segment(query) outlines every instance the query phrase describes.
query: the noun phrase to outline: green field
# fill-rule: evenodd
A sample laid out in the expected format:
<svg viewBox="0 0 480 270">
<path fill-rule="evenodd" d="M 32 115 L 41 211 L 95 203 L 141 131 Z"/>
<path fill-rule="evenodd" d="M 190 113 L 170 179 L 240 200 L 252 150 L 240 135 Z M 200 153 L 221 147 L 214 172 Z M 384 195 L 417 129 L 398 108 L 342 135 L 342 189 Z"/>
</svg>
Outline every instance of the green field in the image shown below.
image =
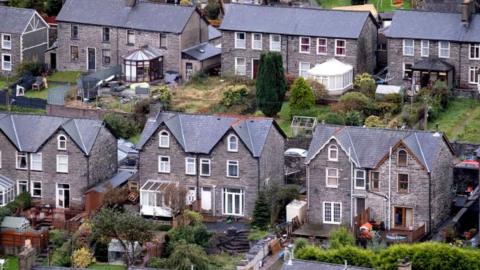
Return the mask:
<svg viewBox="0 0 480 270">
<path fill-rule="evenodd" d="M 49 83 L 53 82 L 66 83 L 76 83 L 76 81 L 80 76 L 83 73 L 76 71 L 64 71 L 60 72 L 56 72 L 51 75 L 47 77 Z"/>
<path fill-rule="evenodd" d="M 374 4 L 378 12 L 389 12 L 395 9 L 397 7 L 394 7 L 391 0 L 368 0 L 368 3 Z M 342 6 L 347 6 L 351 5 L 351 0 L 316 0 L 319 5 L 324 8 L 330 8 Z M 403 4 L 403 9 L 411 9 L 411 3 L 409 0 L 405 0 Z"/>
<path fill-rule="evenodd" d="M 454 140 L 475 143 L 480 143 L 480 101 L 469 99 L 463 99 L 459 98 L 452 101 L 447 110 L 441 113 L 436 120 L 428 124 L 428 129 L 435 130 L 438 125 L 438 130 L 444 132 L 450 140 Z"/>
<path fill-rule="evenodd" d="M 88 267 L 89 269 L 102 270 L 125 270 L 128 268 L 124 265 L 117 265 L 102 263 L 94 263 Z"/>
</svg>

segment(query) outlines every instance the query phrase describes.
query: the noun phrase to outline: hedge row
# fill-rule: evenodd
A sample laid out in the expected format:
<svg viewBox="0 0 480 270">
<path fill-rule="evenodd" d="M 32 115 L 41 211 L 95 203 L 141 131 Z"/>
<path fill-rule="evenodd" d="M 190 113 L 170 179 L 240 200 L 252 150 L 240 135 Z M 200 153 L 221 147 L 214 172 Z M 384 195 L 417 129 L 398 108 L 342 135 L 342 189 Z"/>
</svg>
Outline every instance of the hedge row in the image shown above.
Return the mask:
<svg viewBox="0 0 480 270">
<path fill-rule="evenodd" d="M 295 251 L 296 259 L 313 260 L 332 263 L 343 264 L 346 259 L 349 264 L 356 266 L 369 267 L 384 270 L 397 270 L 398 262 L 407 257 L 411 260 L 413 269 L 418 270 L 446 270 L 465 269 L 480 270 L 480 250 L 454 247 L 447 244 L 430 242 L 415 244 L 400 244 L 391 246 L 377 253 L 367 249 L 349 246 L 336 249 L 323 249 L 309 245 Z"/>
</svg>

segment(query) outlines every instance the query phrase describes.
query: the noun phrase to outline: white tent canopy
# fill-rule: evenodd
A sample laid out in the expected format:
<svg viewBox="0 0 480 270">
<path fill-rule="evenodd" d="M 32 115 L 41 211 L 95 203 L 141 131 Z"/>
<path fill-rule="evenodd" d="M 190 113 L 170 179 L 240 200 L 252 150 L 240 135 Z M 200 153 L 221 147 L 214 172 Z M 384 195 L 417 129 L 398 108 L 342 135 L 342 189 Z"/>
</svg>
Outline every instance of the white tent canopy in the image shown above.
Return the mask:
<svg viewBox="0 0 480 270">
<path fill-rule="evenodd" d="M 353 84 L 353 66 L 342 62 L 334 58 L 328 60 L 323 63 L 315 65 L 313 68 L 307 71 L 308 77 L 317 81 L 323 84 L 327 88 L 329 95 L 339 95 L 343 93 L 350 88 Z"/>
</svg>

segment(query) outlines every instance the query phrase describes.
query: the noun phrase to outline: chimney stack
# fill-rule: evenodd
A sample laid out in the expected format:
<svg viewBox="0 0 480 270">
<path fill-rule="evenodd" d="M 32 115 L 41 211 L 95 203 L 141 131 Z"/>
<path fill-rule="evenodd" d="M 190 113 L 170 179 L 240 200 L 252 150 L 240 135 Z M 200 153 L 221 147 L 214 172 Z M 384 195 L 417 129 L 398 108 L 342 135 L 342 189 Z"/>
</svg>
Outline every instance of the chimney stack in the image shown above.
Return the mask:
<svg viewBox="0 0 480 270">
<path fill-rule="evenodd" d="M 125 0 L 126 7 L 128 7 L 132 8 L 136 5 L 137 1 L 138 0 Z"/>
<path fill-rule="evenodd" d="M 464 26 L 468 26 L 470 22 L 472 15 L 474 12 L 474 4 L 473 0 L 464 0 L 461 5 L 461 20 L 463 25 L 464 23 Z"/>
</svg>

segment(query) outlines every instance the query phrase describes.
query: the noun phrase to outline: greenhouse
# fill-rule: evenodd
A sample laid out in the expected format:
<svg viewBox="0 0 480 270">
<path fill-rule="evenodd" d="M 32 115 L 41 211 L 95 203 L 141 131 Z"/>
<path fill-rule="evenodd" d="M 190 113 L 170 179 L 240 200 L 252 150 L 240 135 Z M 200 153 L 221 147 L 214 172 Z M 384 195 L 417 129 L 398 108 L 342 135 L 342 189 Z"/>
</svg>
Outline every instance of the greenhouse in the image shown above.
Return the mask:
<svg viewBox="0 0 480 270">
<path fill-rule="evenodd" d="M 5 205 L 14 200 L 15 197 L 14 182 L 4 176 L 0 175 L 0 207 Z"/>
<path fill-rule="evenodd" d="M 307 73 L 308 78 L 315 80 L 321 83 L 325 86 L 327 90 L 329 95 L 340 95 L 351 88 L 353 85 L 353 67 L 338 60 L 334 58 L 331 59 L 324 62 L 324 63 L 315 65 L 312 69 L 308 70 Z"/>
</svg>

